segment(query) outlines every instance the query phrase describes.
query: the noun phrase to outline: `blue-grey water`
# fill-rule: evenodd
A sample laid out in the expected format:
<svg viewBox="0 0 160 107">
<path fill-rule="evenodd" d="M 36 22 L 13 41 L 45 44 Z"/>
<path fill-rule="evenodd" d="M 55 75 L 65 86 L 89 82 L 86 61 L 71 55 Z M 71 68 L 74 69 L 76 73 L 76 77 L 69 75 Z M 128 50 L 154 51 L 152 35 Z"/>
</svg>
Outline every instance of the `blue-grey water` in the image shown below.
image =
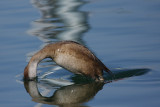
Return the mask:
<svg viewBox="0 0 160 107">
<path fill-rule="evenodd" d="M 108 107 L 159 107 L 160 103 L 160 0 L 29 0 L 1 0 L 0 3 L 0 78 L 0 107 L 48 107 L 52 106 L 55 107 Z M 44 60 L 39 65 L 37 70 L 39 79 L 38 81 L 24 82 L 23 79 L 23 71 L 32 55 L 47 44 L 63 40 L 71 40 L 76 41 L 84 45 L 94 52 L 99 59 L 115 74 L 115 78 L 113 79 L 106 73 L 104 73 L 106 84 L 96 83 L 85 77 L 73 74 L 62 68 L 57 65 L 49 59 Z"/>
</svg>

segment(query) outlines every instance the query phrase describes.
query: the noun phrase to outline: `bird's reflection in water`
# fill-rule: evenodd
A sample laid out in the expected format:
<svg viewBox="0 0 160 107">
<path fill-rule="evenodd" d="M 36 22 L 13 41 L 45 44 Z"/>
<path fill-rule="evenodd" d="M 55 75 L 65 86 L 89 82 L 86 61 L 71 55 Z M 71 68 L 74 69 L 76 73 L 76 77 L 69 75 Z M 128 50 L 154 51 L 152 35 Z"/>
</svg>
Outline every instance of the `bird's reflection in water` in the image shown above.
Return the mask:
<svg viewBox="0 0 160 107">
<path fill-rule="evenodd" d="M 69 85 L 65 84 L 67 86 L 62 86 L 62 84 L 58 84 L 61 82 L 55 79 L 45 80 L 45 83 L 43 83 L 43 80 L 35 81 L 24 81 L 24 85 L 26 90 L 32 98 L 33 101 L 39 103 L 53 105 L 57 105 L 61 107 L 87 107 L 83 104 L 86 102 L 87 102 L 93 98 L 103 87 L 105 83 L 100 82 L 96 82 L 92 80 L 89 78 L 79 75 L 74 75 L 71 79 L 72 82 L 67 82 L 68 84 Z M 105 74 L 104 73 L 106 83 L 109 81 L 116 82 L 117 80 L 121 80 L 125 78 L 136 76 L 140 76 L 145 74 L 150 70 L 148 69 L 133 69 L 129 70 L 118 70 L 114 71 L 115 76 L 113 80 L 109 75 Z M 48 97 L 44 96 L 43 97 L 39 91 L 38 86 L 45 87 L 46 89 L 55 90 L 52 96 Z M 64 85 L 64 81 L 60 81 L 63 82 Z M 57 86 L 59 87 L 57 90 Z"/>
<path fill-rule="evenodd" d="M 32 100 L 38 103 L 40 103 L 52 105 L 57 105 L 65 107 L 79 106 L 83 106 L 81 104 L 86 102 L 93 98 L 99 90 L 101 90 L 104 84 L 99 82 L 100 83 L 93 82 L 86 84 L 74 84 L 66 86 L 64 86 L 56 90 L 53 95 L 49 97 L 45 97 L 41 95 L 38 89 L 37 85 L 39 84 L 43 85 L 41 83 L 34 81 L 28 81 L 24 82 L 25 87 L 27 91 L 30 95 L 32 98 Z"/>
</svg>

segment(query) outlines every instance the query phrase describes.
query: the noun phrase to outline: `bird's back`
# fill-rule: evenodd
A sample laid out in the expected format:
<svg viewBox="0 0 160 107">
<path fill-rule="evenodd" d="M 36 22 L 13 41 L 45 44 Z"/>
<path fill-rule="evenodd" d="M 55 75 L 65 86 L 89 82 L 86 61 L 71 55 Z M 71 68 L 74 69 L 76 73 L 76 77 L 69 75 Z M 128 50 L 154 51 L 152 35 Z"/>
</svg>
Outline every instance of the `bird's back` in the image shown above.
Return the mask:
<svg viewBox="0 0 160 107">
<path fill-rule="evenodd" d="M 106 68 L 104 64 L 87 48 L 84 46 L 76 42 L 70 41 L 65 41 L 63 42 L 59 42 L 54 44 L 52 44 L 56 46 L 54 58 L 54 61 L 61 66 L 76 74 L 95 75 L 96 72 L 102 72 L 104 68 Z"/>
</svg>

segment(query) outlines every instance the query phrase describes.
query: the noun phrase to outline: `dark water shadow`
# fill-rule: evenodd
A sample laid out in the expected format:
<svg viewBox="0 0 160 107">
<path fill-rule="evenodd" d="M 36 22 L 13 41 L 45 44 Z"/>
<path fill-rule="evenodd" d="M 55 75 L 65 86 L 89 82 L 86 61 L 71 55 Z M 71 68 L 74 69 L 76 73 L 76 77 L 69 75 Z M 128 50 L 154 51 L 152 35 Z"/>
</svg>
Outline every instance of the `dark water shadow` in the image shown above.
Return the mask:
<svg viewBox="0 0 160 107">
<path fill-rule="evenodd" d="M 32 98 L 32 101 L 39 103 L 53 105 L 57 105 L 60 107 L 86 107 L 84 103 L 89 101 L 94 98 L 95 95 L 101 90 L 102 90 L 105 83 L 101 82 L 96 82 L 90 78 L 88 78 L 84 76 L 79 75 L 75 75 L 71 77 L 73 84 L 65 86 L 59 86 L 58 90 L 56 85 L 54 83 L 56 80 L 52 83 L 48 83 L 48 86 L 46 86 L 47 82 L 45 82 L 45 86 L 43 82 L 39 81 L 24 81 L 24 86 L 26 90 Z M 104 76 L 106 83 L 115 82 L 118 80 L 120 80 L 131 77 L 137 76 L 141 76 L 149 72 L 149 69 L 133 69 L 129 70 L 117 70 L 113 71 L 115 75 L 115 77 L 113 78 L 107 74 L 105 72 Z M 55 90 L 52 96 L 48 97 L 46 96 L 42 96 L 38 88 L 38 85 L 42 85 L 47 88 L 52 87 L 52 90 Z"/>
<path fill-rule="evenodd" d="M 149 69 L 144 68 L 142 69 L 130 69 L 116 70 L 112 70 L 112 71 L 114 75 L 114 77 L 110 75 L 109 74 L 104 72 L 103 78 L 104 77 L 106 83 L 110 82 L 114 82 L 115 81 L 120 80 L 131 77 L 144 75 L 145 74 L 149 72 L 151 70 Z M 71 78 L 74 83 L 78 84 L 91 82 L 95 81 L 91 78 L 76 74 L 77 75 L 72 76 Z"/>
</svg>

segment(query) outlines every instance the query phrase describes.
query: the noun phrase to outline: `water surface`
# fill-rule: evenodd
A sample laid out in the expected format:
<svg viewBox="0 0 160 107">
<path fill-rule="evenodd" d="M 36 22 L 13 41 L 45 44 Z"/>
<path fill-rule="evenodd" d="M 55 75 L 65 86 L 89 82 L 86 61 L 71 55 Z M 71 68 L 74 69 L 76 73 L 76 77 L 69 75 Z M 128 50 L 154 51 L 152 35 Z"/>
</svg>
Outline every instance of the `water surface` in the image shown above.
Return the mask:
<svg viewBox="0 0 160 107">
<path fill-rule="evenodd" d="M 160 103 L 159 101 L 160 97 L 159 91 L 160 89 L 160 73 L 159 69 L 160 63 L 160 30 L 159 32 L 160 24 L 160 0 L 154 0 L 151 1 L 147 0 L 118 0 L 114 1 L 110 0 L 90 0 L 86 1 L 82 0 L 30 0 L 32 1 L 24 0 L 14 0 L 10 1 L 6 0 L 2 0 L 0 3 L 0 49 L 0 72 L 1 70 L 0 81 L 1 84 L 0 89 L 0 106 L 11 107 L 24 107 L 33 106 L 38 107 L 55 106 L 53 107 L 61 106 L 104 107 L 109 106 L 136 107 L 151 107 L 149 106 L 159 107 Z M 115 73 L 115 78 L 111 81 L 112 78 L 105 72 L 104 76 L 107 84 L 97 83 L 85 77 L 73 74 L 60 67 L 49 59 L 42 61 L 37 69 L 39 73 L 39 82 L 22 82 L 24 68 L 27 64 L 31 56 L 47 44 L 63 40 L 71 40 L 76 41 L 84 45 L 94 52 L 102 62 Z M 60 98 L 62 102 L 58 102 Z M 65 104 L 70 102 L 72 104 Z"/>
</svg>

